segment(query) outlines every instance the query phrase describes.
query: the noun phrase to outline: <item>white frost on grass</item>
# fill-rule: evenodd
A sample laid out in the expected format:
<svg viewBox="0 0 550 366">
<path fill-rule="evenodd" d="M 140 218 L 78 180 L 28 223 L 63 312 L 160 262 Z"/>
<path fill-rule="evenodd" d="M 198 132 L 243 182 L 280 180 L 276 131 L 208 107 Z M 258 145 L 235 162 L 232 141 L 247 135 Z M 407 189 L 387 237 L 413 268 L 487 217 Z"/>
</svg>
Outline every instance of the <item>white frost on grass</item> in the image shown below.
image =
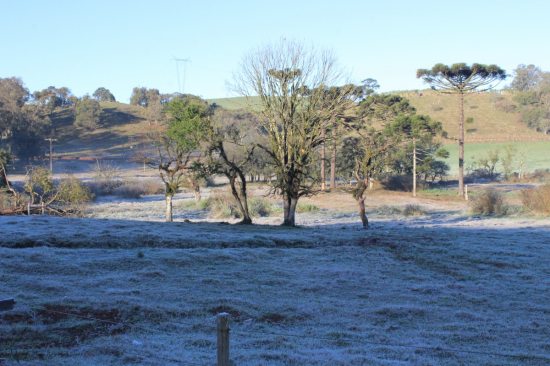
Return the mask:
<svg viewBox="0 0 550 366">
<path fill-rule="evenodd" d="M 0 338 L 5 339 L 0 355 L 19 365 L 144 365 L 213 364 L 215 359 L 215 314 L 222 311 L 231 314 L 231 356 L 237 365 L 464 365 L 547 365 L 550 358 L 550 223 L 546 220 L 514 219 L 480 219 L 440 214 L 413 219 L 375 218 L 372 230 L 363 231 L 353 214 L 330 215 L 327 211 L 298 216 L 303 228 L 289 229 L 272 226 L 235 226 L 210 222 L 169 224 L 152 220 L 148 201 L 134 207 L 129 203 L 110 210 L 127 213 L 114 220 L 104 210 L 103 218 L 72 219 L 48 217 L 1 217 L 0 261 L 1 295 L 16 297 L 17 309 L 0 315 Z M 113 324 L 70 316 L 50 316 L 43 308 L 112 321 Z M 480 353 L 459 353 L 447 350 L 472 350 Z M 483 353 L 518 355 L 511 358 Z"/>
</svg>

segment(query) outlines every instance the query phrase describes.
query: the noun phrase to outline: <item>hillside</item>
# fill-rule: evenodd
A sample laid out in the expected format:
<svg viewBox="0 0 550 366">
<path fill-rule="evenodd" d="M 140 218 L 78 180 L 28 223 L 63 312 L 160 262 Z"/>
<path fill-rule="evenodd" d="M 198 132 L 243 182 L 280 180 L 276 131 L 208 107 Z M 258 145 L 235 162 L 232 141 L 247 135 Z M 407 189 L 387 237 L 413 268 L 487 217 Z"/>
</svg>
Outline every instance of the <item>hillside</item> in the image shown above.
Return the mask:
<svg viewBox="0 0 550 366">
<path fill-rule="evenodd" d="M 465 99 L 465 119 L 472 118 L 473 122 L 466 123 L 466 142 L 498 142 L 521 141 L 550 141 L 550 137 L 530 129 L 521 122 L 521 115 L 515 108 L 511 92 L 485 92 L 468 95 Z M 458 135 L 459 102 L 457 96 L 439 93 L 429 90 L 420 91 L 401 91 L 396 93 L 409 99 L 419 114 L 426 114 L 437 120 L 442 122 L 444 128 L 447 132 L 450 140 L 456 139 Z M 242 97 L 226 98 L 210 99 L 210 103 L 215 103 L 224 108 L 232 110 L 245 108 L 250 104 L 255 105 L 254 100 L 248 101 Z"/>
<path fill-rule="evenodd" d="M 55 136 L 59 139 L 55 145 L 55 152 L 58 158 L 87 160 L 102 159 L 118 159 L 131 160 L 142 147 L 144 134 L 151 129 L 144 108 L 122 103 L 102 103 L 103 115 L 103 122 L 100 128 L 90 131 L 74 128 L 72 124 L 73 116 L 68 110 L 59 112 L 54 116 Z M 466 124 L 467 162 L 486 154 L 488 150 L 499 148 L 508 143 L 513 143 L 526 158 L 527 162 L 526 166 L 529 170 L 549 167 L 545 152 L 550 150 L 550 137 L 527 128 L 521 121 L 521 116 L 513 107 L 512 94 L 492 92 L 472 94 L 466 97 L 465 116 L 474 120 Z M 450 137 L 445 143 L 452 155 L 449 161 L 451 167 L 455 166 L 456 154 L 457 118 L 459 111 L 457 96 L 441 94 L 428 90 L 422 91 L 404 91 L 398 93 L 408 98 L 419 113 L 426 114 L 442 122 Z M 245 108 L 248 104 L 254 106 L 254 99 L 248 101 L 243 97 L 212 99 L 208 101 L 230 110 Z"/>
<path fill-rule="evenodd" d="M 94 130 L 89 130 L 73 127 L 73 114 L 67 109 L 56 113 L 52 118 L 55 134 L 58 140 L 55 147 L 55 152 L 65 158 L 92 158 L 108 156 L 109 158 L 126 157 L 133 153 L 132 149 L 139 143 L 144 134 L 148 129 L 149 123 L 145 117 L 143 108 L 127 104 L 114 102 L 102 102 L 102 123 L 100 127 Z"/>
<path fill-rule="evenodd" d="M 521 122 L 521 114 L 517 112 L 510 92 L 483 92 L 465 96 L 466 142 L 497 142 L 520 141 L 550 141 L 550 137 L 530 129 Z M 426 114 L 443 123 L 443 127 L 448 133 L 450 139 L 456 139 L 458 135 L 459 101 L 457 95 L 444 94 L 429 90 L 415 91 L 400 92 L 399 94 L 409 99 L 419 114 Z"/>
</svg>

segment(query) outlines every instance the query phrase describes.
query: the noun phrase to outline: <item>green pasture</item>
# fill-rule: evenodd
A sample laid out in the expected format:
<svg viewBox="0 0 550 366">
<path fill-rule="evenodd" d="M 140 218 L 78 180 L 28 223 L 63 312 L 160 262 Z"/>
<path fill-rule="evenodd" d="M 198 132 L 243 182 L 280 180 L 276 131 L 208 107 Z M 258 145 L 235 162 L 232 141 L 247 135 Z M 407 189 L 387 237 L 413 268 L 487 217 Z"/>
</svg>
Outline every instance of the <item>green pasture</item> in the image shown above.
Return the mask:
<svg viewBox="0 0 550 366">
<path fill-rule="evenodd" d="M 466 143 L 465 148 L 465 167 L 468 167 L 477 159 L 487 156 L 490 151 L 499 150 L 501 157 L 504 153 L 505 146 L 512 146 L 517 150 L 514 161 L 515 170 L 518 170 L 521 161 L 524 161 L 524 172 L 530 172 L 539 169 L 550 169 L 550 141 L 533 141 L 531 142 L 512 142 L 494 143 L 490 142 L 480 143 Z M 456 176 L 458 173 L 458 144 L 454 143 L 443 146 L 448 150 L 450 154 L 449 158 L 444 160 L 450 167 L 450 176 Z M 496 171 L 502 171 L 502 166 L 498 163 Z"/>
</svg>

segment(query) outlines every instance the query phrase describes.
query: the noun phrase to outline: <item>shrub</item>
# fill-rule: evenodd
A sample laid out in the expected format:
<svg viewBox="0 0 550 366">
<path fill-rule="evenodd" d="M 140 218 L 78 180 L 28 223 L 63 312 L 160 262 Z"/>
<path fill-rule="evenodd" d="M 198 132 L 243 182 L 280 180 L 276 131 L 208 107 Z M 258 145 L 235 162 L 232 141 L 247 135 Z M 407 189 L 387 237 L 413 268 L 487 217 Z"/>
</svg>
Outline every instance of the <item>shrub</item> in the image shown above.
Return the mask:
<svg viewBox="0 0 550 366">
<path fill-rule="evenodd" d="M 78 214 L 82 212 L 86 203 L 90 202 L 94 198 L 88 187 L 83 184 L 80 180 L 72 176 L 69 176 L 60 182 L 57 188 L 57 196 L 56 201 L 67 207 L 71 212 Z"/>
<path fill-rule="evenodd" d="M 107 195 L 111 195 L 115 189 L 122 185 L 123 182 L 120 179 L 120 173 L 118 168 L 109 164 L 101 163 L 98 159 L 94 175 L 93 181 L 88 185 L 90 189 L 94 194 L 96 196 Z"/>
<path fill-rule="evenodd" d="M 527 176 L 528 180 L 542 182 L 550 182 L 550 169 L 537 169 L 532 173 Z"/>
<path fill-rule="evenodd" d="M 404 216 L 421 216 L 426 214 L 426 211 L 422 209 L 419 205 L 415 204 L 408 204 L 404 207 L 403 212 L 402 212 Z"/>
<path fill-rule="evenodd" d="M 398 215 L 402 213 L 402 211 L 398 208 L 394 206 L 393 206 L 384 205 L 377 208 L 376 207 L 375 213 L 382 216 L 389 216 Z"/>
<path fill-rule="evenodd" d="M 111 193 L 114 195 L 124 198 L 131 199 L 138 199 L 142 197 L 143 191 L 143 187 L 136 182 L 127 182 L 113 189 Z"/>
<path fill-rule="evenodd" d="M 89 189 L 78 179 L 73 176 L 68 176 L 59 183 L 58 190 L 57 200 L 65 204 L 73 205 L 77 205 L 89 202 L 93 199 L 93 196 Z"/>
<path fill-rule="evenodd" d="M 10 209 L 16 206 L 17 202 L 16 197 L 9 191 L 5 189 L 0 189 L 0 210 L 5 210 Z"/>
<path fill-rule="evenodd" d="M 248 204 L 250 213 L 252 217 L 266 217 L 271 215 L 274 211 L 273 204 L 264 198 L 259 198 L 256 197 L 249 199 Z"/>
<path fill-rule="evenodd" d="M 164 193 L 164 189 L 161 183 L 155 180 L 130 180 L 126 181 L 121 181 L 119 186 L 112 190 L 112 194 L 125 198 L 140 198 L 145 195 L 152 195 L 157 194 Z"/>
<path fill-rule="evenodd" d="M 480 215 L 495 215 L 500 216 L 508 214 L 508 208 L 505 202 L 504 197 L 502 193 L 492 189 L 490 189 L 482 192 L 473 198 L 472 203 L 472 213 Z"/>
<path fill-rule="evenodd" d="M 531 211 L 547 215 L 550 215 L 550 184 L 546 184 L 537 188 L 525 190 L 521 191 L 521 197 L 523 205 L 525 208 Z"/>
<path fill-rule="evenodd" d="M 412 190 L 413 181 L 412 176 L 392 175 L 383 180 L 382 183 L 385 189 L 393 191 L 400 191 L 411 192 Z"/>
<path fill-rule="evenodd" d="M 320 211 L 320 208 L 317 206 L 313 204 L 307 203 L 298 203 L 296 210 L 297 213 L 316 212 Z"/>
<path fill-rule="evenodd" d="M 206 201 L 205 205 L 208 209 L 211 217 L 216 218 L 241 218 L 241 214 L 237 206 L 233 197 L 228 193 L 220 191 L 212 191 L 211 195 L 210 195 Z"/>
<path fill-rule="evenodd" d="M 37 201 L 41 202 L 46 201 L 52 198 L 55 194 L 55 188 L 50 170 L 43 167 L 31 167 L 28 171 L 24 187 L 26 193 L 30 195 L 32 203 Z"/>
</svg>

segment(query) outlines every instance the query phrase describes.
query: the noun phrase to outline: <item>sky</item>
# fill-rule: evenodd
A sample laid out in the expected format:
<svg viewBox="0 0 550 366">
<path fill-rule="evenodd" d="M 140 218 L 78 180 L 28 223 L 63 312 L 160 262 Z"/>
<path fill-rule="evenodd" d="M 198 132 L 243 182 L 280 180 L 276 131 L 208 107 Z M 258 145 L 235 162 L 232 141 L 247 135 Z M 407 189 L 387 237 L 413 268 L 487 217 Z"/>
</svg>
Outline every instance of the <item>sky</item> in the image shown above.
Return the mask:
<svg viewBox="0 0 550 366">
<path fill-rule="evenodd" d="M 227 0 L 189 1 L 148 0 L 26 1 L 0 0 L 2 19 L 0 26 L 0 77 L 20 77 L 31 92 L 51 86 L 66 86 L 76 95 L 92 94 L 98 87 L 107 87 L 119 101 L 128 102 L 133 87 L 140 86 L 159 89 L 163 93 L 179 92 L 191 93 L 206 98 L 215 98 L 236 96 L 228 86 L 246 54 L 259 47 L 284 39 L 292 39 L 317 48 L 332 50 L 352 83 L 358 83 L 367 78 L 377 79 L 383 91 L 421 89 L 427 87 L 415 77 L 417 68 L 429 68 L 436 63 L 496 63 L 510 74 L 520 64 L 534 64 L 545 70 L 550 70 L 549 24 L 550 0 L 479 0 L 475 1 L 393 0 L 325 0 L 231 1 Z M 176 62 L 176 58 L 190 61 Z"/>
</svg>

